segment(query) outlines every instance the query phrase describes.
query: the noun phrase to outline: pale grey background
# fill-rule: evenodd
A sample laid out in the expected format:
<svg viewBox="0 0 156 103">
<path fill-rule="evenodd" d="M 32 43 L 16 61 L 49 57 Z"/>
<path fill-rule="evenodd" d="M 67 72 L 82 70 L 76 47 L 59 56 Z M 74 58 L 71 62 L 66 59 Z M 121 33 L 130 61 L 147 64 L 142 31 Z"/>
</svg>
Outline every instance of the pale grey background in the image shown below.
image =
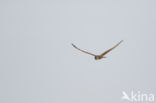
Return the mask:
<svg viewBox="0 0 156 103">
<path fill-rule="evenodd" d="M 156 45 L 156 0 L 75 0 L 14 0 L 1 0 L 0 3 L 0 103 L 124 103 L 127 101 L 121 101 L 121 91 L 129 92 L 133 89 L 137 91 L 138 90 L 149 93 L 156 93 Z M 106 59 L 95 61 L 93 57 L 82 53 L 73 48 L 70 43 L 73 43 L 81 48 L 97 54 L 101 53 L 123 39 L 124 41 L 122 44 L 108 55 Z"/>
</svg>

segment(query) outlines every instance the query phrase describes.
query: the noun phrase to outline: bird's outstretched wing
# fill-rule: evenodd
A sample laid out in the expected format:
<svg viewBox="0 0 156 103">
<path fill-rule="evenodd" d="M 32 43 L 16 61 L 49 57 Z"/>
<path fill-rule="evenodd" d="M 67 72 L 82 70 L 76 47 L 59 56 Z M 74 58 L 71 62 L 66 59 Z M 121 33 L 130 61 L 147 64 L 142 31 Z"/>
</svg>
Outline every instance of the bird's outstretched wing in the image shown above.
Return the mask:
<svg viewBox="0 0 156 103">
<path fill-rule="evenodd" d="M 72 46 L 80 51 L 93 56 L 97 56 L 96 55 L 83 50 L 82 50 L 73 44 L 72 45 Z"/>
<path fill-rule="evenodd" d="M 100 55 L 101 56 L 103 57 L 105 55 L 114 49 L 122 42 L 124 41 L 122 40 L 113 47 L 109 49 Z"/>
</svg>

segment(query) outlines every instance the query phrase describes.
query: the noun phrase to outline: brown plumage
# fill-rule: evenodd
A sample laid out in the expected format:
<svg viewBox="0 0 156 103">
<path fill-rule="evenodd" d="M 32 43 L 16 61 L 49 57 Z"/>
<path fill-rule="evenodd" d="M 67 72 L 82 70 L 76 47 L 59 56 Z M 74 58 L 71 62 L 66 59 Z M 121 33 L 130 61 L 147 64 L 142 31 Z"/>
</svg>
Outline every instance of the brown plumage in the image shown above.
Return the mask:
<svg viewBox="0 0 156 103">
<path fill-rule="evenodd" d="M 72 45 L 72 46 L 80 51 L 90 55 L 94 56 L 95 60 L 100 60 L 98 59 L 106 58 L 105 55 L 114 49 L 122 42 L 124 41 L 122 40 L 114 46 L 103 53 L 99 55 L 96 55 L 89 52 L 83 50 L 79 48 L 73 44 Z"/>
</svg>

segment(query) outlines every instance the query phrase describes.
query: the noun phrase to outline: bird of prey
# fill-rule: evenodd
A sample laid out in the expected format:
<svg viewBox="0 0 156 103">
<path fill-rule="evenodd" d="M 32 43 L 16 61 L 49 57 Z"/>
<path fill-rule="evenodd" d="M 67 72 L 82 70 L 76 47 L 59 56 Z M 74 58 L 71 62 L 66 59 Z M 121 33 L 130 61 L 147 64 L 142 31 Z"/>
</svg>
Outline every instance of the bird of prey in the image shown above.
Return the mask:
<svg viewBox="0 0 156 103">
<path fill-rule="evenodd" d="M 73 44 L 72 45 L 73 47 L 80 51 L 90 55 L 94 56 L 94 59 L 97 60 L 104 58 L 106 58 L 105 55 L 114 49 L 122 42 L 124 41 L 122 39 L 121 41 L 111 48 L 107 50 L 103 53 L 99 55 L 96 55 L 89 52 L 83 50 L 79 48 Z"/>
</svg>

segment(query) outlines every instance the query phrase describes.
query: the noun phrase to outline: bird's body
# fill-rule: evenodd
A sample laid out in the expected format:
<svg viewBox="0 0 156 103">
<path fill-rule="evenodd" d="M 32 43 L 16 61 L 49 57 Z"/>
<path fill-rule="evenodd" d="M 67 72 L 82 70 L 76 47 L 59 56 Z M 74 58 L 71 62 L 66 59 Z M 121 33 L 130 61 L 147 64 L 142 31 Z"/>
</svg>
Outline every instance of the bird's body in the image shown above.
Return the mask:
<svg viewBox="0 0 156 103">
<path fill-rule="evenodd" d="M 99 55 L 92 54 L 92 53 L 85 51 L 77 47 L 73 44 L 72 45 L 72 46 L 80 51 L 90 55 L 94 56 L 94 57 L 95 60 L 99 60 L 103 58 L 107 58 L 104 56 L 111 51 L 119 45 L 123 40 L 122 40 L 114 46 L 103 53 Z"/>
<path fill-rule="evenodd" d="M 93 57 L 95 58 L 93 59 L 98 60 L 103 58 L 107 58 L 105 57 L 100 56 L 102 55 L 97 55 Z"/>
</svg>

